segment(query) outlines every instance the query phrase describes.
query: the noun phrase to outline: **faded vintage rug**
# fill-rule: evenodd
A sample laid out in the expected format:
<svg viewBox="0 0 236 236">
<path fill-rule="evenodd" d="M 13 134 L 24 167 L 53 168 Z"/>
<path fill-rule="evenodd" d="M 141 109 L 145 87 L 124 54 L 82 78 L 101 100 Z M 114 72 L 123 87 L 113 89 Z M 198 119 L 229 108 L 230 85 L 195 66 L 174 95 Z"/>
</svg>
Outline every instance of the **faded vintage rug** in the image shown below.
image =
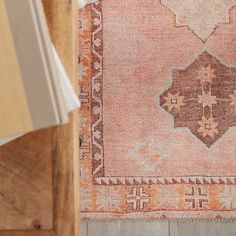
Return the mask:
<svg viewBox="0 0 236 236">
<path fill-rule="evenodd" d="M 81 179 L 81 215 L 84 220 L 110 220 L 129 219 L 133 220 L 192 219 L 218 219 L 223 220 L 236 218 L 236 0 L 103 0 L 88 6 L 79 12 L 79 40 L 80 48 L 79 52 L 80 84 L 80 98 L 82 103 L 80 137 Z"/>
</svg>

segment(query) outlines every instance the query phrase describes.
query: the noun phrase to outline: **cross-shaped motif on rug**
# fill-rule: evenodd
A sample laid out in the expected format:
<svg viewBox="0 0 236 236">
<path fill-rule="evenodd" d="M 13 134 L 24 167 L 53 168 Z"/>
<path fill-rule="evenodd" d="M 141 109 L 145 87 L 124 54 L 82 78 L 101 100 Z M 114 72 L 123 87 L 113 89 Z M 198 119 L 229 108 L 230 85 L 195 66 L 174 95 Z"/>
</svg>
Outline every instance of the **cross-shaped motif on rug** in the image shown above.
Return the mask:
<svg viewBox="0 0 236 236">
<path fill-rule="evenodd" d="M 145 210 L 145 209 L 150 201 L 150 196 L 147 192 L 147 190 L 142 187 L 133 187 L 130 193 L 126 195 L 126 202 L 128 205 L 128 209 L 135 210 Z"/>
<path fill-rule="evenodd" d="M 173 70 L 172 86 L 163 93 L 160 97 L 160 105 L 174 117 L 174 127 L 188 127 L 194 135 L 209 147 L 221 137 L 222 137 L 229 127 L 236 126 L 236 68 L 227 67 L 214 57 L 207 52 L 203 52 L 193 63 L 183 70 Z"/>
<path fill-rule="evenodd" d="M 191 190 L 185 194 L 185 202 L 187 207 L 193 209 L 202 209 L 208 206 L 208 195 L 206 191 L 205 189 L 205 191 L 200 187 L 191 187 Z"/>
</svg>

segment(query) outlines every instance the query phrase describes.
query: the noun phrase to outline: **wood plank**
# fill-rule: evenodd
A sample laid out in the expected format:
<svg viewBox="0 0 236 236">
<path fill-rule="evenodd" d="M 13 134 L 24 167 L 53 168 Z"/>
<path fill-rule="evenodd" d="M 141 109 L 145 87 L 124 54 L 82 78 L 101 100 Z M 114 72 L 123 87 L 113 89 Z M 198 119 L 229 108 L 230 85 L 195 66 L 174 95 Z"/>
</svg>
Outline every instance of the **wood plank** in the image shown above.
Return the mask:
<svg viewBox="0 0 236 236">
<path fill-rule="evenodd" d="M 217 222 L 213 223 L 204 222 L 202 223 L 196 223 L 196 235 L 203 236 L 235 236 L 236 234 L 236 224 L 234 223 L 215 223 Z"/>
<path fill-rule="evenodd" d="M 88 223 L 86 222 L 81 222 L 80 225 L 80 236 L 88 236 L 88 231 L 87 233 L 88 229 Z"/>
<path fill-rule="evenodd" d="M 169 233 L 168 222 L 137 222 L 133 223 L 131 222 L 129 223 L 123 223 L 122 226 L 122 234 L 120 235 L 133 236 L 169 236 Z"/>
<path fill-rule="evenodd" d="M 235 223 L 227 222 L 182 222 L 180 223 L 170 223 L 170 236 L 221 236 L 235 236 L 236 234 L 236 225 Z"/>
<path fill-rule="evenodd" d="M 112 236 L 156 236 L 154 235 L 161 236 L 207 236 L 236 236 L 236 224 L 227 222 L 223 223 L 199 222 L 188 222 L 174 223 L 170 223 L 170 233 L 168 227 L 168 223 L 164 222 L 145 222 L 125 223 L 116 223 L 88 223 L 88 236 L 103 236 L 107 235 Z M 81 236 L 86 236 L 86 234 L 81 234 Z"/>
<path fill-rule="evenodd" d="M 109 236 L 122 236 L 122 229 L 121 231 L 122 224 L 121 222 L 113 223 L 115 222 L 103 223 L 90 223 L 89 221 L 88 226 L 88 236 Z M 123 236 L 126 236 L 124 233 Z"/>
<path fill-rule="evenodd" d="M 54 214 L 55 220 L 54 225 L 54 229 L 58 236 L 66 236 L 79 235 L 79 168 L 78 143 L 78 112 L 76 111 L 70 115 L 70 120 L 69 124 L 54 129 L 53 136 L 54 147 L 53 151 L 54 175 Z M 77 63 L 77 1 L 75 0 L 43 0 L 44 5 L 52 40 L 62 61 L 68 75 L 71 79 L 72 83 L 76 87 L 77 75 L 76 71 Z"/>
<path fill-rule="evenodd" d="M 195 236 L 196 234 L 196 223 L 194 222 L 182 222 L 172 223 L 171 221 L 170 226 L 170 236 Z"/>
<path fill-rule="evenodd" d="M 115 222 L 112 222 L 108 223 L 88 223 L 88 236 L 103 236 L 107 235 L 112 236 L 169 236 L 169 231 L 168 222 L 124 222 L 126 223 L 119 222 L 113 223 Z"/>
<path fill-rule="evenodd" d="M 6 230 L 2 230 L 4 231 L 0 231 L 1 235 L 2 236 L 10 236 L 8 235 L 13 236 L 57 236 L 56 233 L 51 230 L 47 230 L 41 231 L 43 230 L 38 231 L 32 230 L 34 231 L 29 230 L 25 231 L 13 230 L 12 231 Z"/>
<path fill-rule="evenodd" d="M 10 230 L 23 229 L 28 230 L 37 228 L 46 229 L 52 229 L 53 225 L 52 218 L 53 218 L 52 187 L 52 166 L 50 157 L 51 155 L 51 150 L 50 146 L 51 142 L 51 132 L 47 130 L 41 130 L 25 136 L 19 139 L 14 142 L 4 146 L 0 150 L 0 230 Z"/>
</svg>

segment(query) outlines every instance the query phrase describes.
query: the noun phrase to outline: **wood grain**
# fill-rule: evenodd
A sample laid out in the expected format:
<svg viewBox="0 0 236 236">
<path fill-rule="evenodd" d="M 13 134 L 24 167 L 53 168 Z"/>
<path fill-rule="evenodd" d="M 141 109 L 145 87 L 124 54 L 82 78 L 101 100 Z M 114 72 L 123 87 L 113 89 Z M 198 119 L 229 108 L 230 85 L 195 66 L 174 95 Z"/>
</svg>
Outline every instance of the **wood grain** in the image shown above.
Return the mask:
<svg viewBox="0 0 236 236">
<path fill-rule="evenodd" d="M 185 235 L 191 236 L 195 236 L 196 234 L 196 222 L 174 222 L 170 224 L 170 235 L 177 236 L 187 236 Z"/>
<path fill-rule="evenodd" d="M 119 222 L 115 223 L 112 222 L 108 223 L 88 223 L 88 236 L 95 236 L 93 235 L 100 236 L 107 236 L 105 235 L 114 236 L 121 236 L 122 231 L 121 230 L 121 224 L 123 224 Z M 127 235 L 125 234 L 124 234 L 123 235 Z"/>
<path fill-rule="evenodd" d="M 53 225 L 52 218 L 53 217 L 52 202 L 52 167 L 50 158 L 51 154 L 51 130 L 42 130 L 29 135 L 27 135 L 18 140 L 5 146 L 0 149 L 0 230 L 27 229 L 33 229 L 39 227 L 43 229 L 51 229 Z"/>
<path fill-rule="evenodd" d="M 78 131 L 77 122 L 77 112 L 70 115 L 70 123 L 61 127 L 46 129 L 32 133 L 1 148 L 0 151 L 0 236 L 75 236 L 79 235 L 79 209 L 78 205 L 79 197 L 79 168 L 77 144 L 77 135 Z M 61 57 L 66 70 L 74 85 L 76 82 L 76 44 L 77 0 L 43 0 L 52 39 Z M 9 215 L 10 210 L 12 212 L 10 220 L 3 219 L 4 215 Z M 2 226 L 7 222 L 8 227 Z M 40 198 L 40 194 L 43 194 L 43 198 Z"/>
<path fill-rule="evenodd" d="M 133 222 L 131 223 L 126 223 L 122 224 L 122 234 L 120 235 L 135 236 L 169 236 L 169 233 L 168 222 Z"/>
<path fill-rule="evenodd" d="M 170 226 L 170 236 L 235 236 L 236 234 L 236 225 L 235 223 L 227 222 L 180 222 L 178 223 L 171 223 Z"/>
<path fill-rule="evenodd" d="M 128 223 L 124 222 L 108 223 L 90 223 L 82 222 L 81 236 L 101 236 L 99 235 L 106 236 L 106 235 L 113 236 L 143 236 L 141 235 L 150 236 L 211 236 L 236 236 L 236 224 L 233 222 L 172 222 L 168 223 L 164 222 L 140 222 Z M 169 230 L 168 228 L 167 224 L 169 224 Z"/>
<path fill-rule="evenodd" d="M 152 236 L 169 236 L 169 227 L 168 222 L 112 222 L 108 223 L 86 223 L 88 224 L 87 235 L 85 234 L 80 236 L 95 236 L 93 235 L 100 236 Z"/>
<path fill-rule="evenodd" d="M 54 130 L 54 135 L 53 140 L 55 149 L 53 150 L 54 164 L 54 190 L 55 208 L 54 206 L 55 223 L 54 228 L 56 233 L 61 236 L 74 235 L 79 235 L 79 203 L 78 205 L 79 197 L 79 160 L 77 147 L 78 135 L 77 111 L 70 115 L 70 124 L 61 127 Z M 77 25 L 76 26 L 77 18 L 77 0 L 43 0 L 46 11 L 51 36 L 54 44 L 70 78 L 72 78 L 73 85 L 76 87 L 76 71 Z"/>
</svg>

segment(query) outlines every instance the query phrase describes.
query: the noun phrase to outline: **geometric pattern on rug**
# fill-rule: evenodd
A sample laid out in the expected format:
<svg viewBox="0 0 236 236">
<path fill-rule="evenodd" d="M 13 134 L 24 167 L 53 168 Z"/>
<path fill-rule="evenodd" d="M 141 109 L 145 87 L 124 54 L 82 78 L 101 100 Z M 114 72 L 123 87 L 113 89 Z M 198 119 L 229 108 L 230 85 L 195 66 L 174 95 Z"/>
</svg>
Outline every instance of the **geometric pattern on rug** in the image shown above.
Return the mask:
<svg viewBox="0 0 236 236">
<path fill-rule="evenodd" d="M 226 24 L 232 22 L 229 15 L 229 11 L 236 5 L 236 0 L 224 1 L 226 0 L 210 0 L 206 1 L 198 0 L 182 0 L 180 5 L 179 0 L 161 0 L 161 3 L 166 6 L 175 13 L 176 17 L 175 16 L 176 22 L 176 26 L 184 27 L 185 26 L 189 27 L 201 40 L 206 41 L 214 32 L 219 25 L 223 23 Z M 201 12 L 201 14 L 198 13 Z"/>
<path fill-rule="evenodd" d="M 236 125 L 236 69 L 225 66 L 219 61 L 208 53 L 204 52 L 189 66 L 184 70 L 173 70 L 173 82 L 171 87 L 160 96 L 160 105 L 167 111 L 173 115 L 175 128 L 182 127 L 188 127 L 194 135 L 209 147 L 221 137 L 227 131 L 229 127 Z"/>
<path fill-rule="evenodd" d="M 89 5 L 79 12 L 79 78 L 81 107 L 80 114 L 80 172 L 81 218 L 86 220 L 154 220 L 205 219 L 236 220 L 236 174 L 235 161 L 236 145 L 235 118 L 236 77 L 234 45 L 236 46 L 236 39 L 234 34 L 236 10 L 230 10 L 230 24 L 218 26 L 206 41 L 200 40 L 190 28 L 176 26 L 173 21 L 175 15 L 162 4 L 160 0 L 105 0 Z M 207 121 L 212 117 L 213 121 L 207 123 L 202 121 L 203 115 Z"/>
</svg>

